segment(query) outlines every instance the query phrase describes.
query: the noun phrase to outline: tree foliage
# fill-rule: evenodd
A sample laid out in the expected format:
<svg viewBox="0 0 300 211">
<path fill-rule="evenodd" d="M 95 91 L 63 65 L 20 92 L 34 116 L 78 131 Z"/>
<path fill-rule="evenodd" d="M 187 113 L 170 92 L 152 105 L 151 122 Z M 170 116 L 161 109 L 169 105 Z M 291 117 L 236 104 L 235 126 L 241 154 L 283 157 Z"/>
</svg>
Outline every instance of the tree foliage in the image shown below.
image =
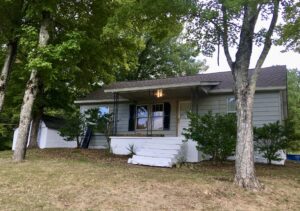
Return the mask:
<svg viewBox="0 0 300 211">
<path fill-rule="evenodd" d="M 208 68 L 205 64 L 205 61 L 201 61 L 196 58 L 199 53 L 196 46 L 191 43 L 181 43 L 177 41 L 177 37 L 173 37 L 159 41 L 152 39 L 154 38 L 149 38 L 146 42 L 145 48 L 139 53 L 138 60 L 138 64 L 134 71 L 130 72 L 129 76 L 125 76 L 125 80 L 138 80 L 159 78 L 163 78 L 173 76 L 180 76 L 191 75 L 199 73 L 199 71 L 204 71 Z"/>
<path fill-rule="evenodd" d="M 212 114 L 210 111 L 208 114 L 202 115 L 191 113 L 187 114 L 190 121 L 188 129 L 184 129 L 184 135 L 186 139 L 191 139 L 197 142 L 197 149 L 207 155 L 211 156 L 213 161 L 221 162 L 225 160 L 229 156 L 233 154 L 235 146 L 236 140 L 236 118 L 234 114 Z"/>
<path fill-rule="evenodd" d="M 294 132 L 290 130 L 289 131 L 291 125 L 285 124 L 287 125 L 281 125 L 278 120 L 277 122 L 273 123 L 264 124 L 263 126 L 258 128 L 254 128 L 255 149 L 260 153 L 262 153 L 263 157 L 267 159 L 269 165 L 273 161 L 278 161 L 282 160 L 279 153 L 280 150 L 285 150 L 289 148 L 293 142 L 294 140 L 294 135 L 290 132 Z"/>
<path fill-rule="evenodd" d="M 59 129 L 60 135 L 64 137 L 64 140 L 69 141 L 73 141 L 75 140 L 77 144 L 77 148 L 79 148 L 81 143 L 82 137 L 84 137 L 84 133 L 86 129 L 86 127 L 85 116 L 79 112 L 77 111 L 78 112 L 70 113 L 65 117 L 65 124 Z"/>
<path fill-rule="evenodd" d="M 295 131 L 294 132 L 299 138 L 300 134 L 300 74 L 298 70 L 295 69 L 293 70 L 288 71 L 288 115 L 291 122 L 293 123 Z"/>
<path fill-rule="evenodd" d="M 283 13 L 283 17 L 284 23 L 280 24 L 278 28 L 279 34 L 280 32 L 280 37 L 278 40 L 278 44 L 286 46 L 286 50 L 293 50 L 296 52 L 300 53 L 300 3 L 299 1 L 294 4 L 293 5 L 293 1 L 291 1 L 285 5 L 285 12 Z"/>
</svg>

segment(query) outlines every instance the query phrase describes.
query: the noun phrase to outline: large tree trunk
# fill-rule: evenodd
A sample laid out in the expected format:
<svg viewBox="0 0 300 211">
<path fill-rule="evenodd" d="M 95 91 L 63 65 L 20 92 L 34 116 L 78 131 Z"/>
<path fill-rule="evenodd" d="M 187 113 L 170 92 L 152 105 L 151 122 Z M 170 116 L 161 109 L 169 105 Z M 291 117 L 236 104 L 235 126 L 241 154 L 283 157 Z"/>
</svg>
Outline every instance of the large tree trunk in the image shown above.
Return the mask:
<svg viewBox="0 0 300 211">
<path fill-rule="evenodd" d="M 7 44 L 7 52 L 4 64 L 1 72 L 0 81 L 0 112 L 1 112 L 3 107 L 5 95 L 6 85 L 7 87 L 7 81 L 12 68 L 12 64 L 14 63 L 16 57 L 17 51 L 17 40 L 13 40 Z"/>
<path fill-rule="evenodd" d="M 236 171 L 235 176 L 235 183 L 241 187 L 248 189 L 255 190 L 260 190 L 261 186 L 255 174 L 254 160 L 253 137 L 253 117 L 252 113 L 253 103 L 254 96 L 249 93 L 242 91 L 236 95 L 237 101 L 237 133 L 236 156 L 235 167 Z"/>
<path fill-rule="evenodd" d="M 16 146 L 13 157 L 14 160 L 19 162 L 25 159 L 27 141 L 28 139 L 28 133 L 30 125 L 33 105 L 38 91 L 38 73 L 37 69 L 33 69 L 31 72 L 30 78 L 27 84 L 23 100 L 23 104 L 21 110 L 20 116 L 19 129 L 17 138 L 16 142 Z M 48 42 L 49 38 L 49 34 L 48 29 L 50 22 L 50 16 L 49 12 L 43 12 L 43 19 L 41 25 L 39 36 L 39 47 L 41 48 L 46 46 Z"/>
</svg>

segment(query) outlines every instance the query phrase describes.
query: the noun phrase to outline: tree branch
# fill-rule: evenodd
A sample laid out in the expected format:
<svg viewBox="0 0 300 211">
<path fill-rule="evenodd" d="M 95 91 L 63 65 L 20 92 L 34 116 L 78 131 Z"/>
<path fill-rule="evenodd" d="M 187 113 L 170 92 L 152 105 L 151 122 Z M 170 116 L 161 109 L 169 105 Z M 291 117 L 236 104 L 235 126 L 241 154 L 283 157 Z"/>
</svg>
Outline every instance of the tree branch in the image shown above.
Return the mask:
<svg viewBox="0 0 300 211">
<path fill-rule="evenodd" d="M 227 13 L 226 9 L 224 5 L 222 5 L 222 11 L 223 17 L 222 21 L 223 29 L 223 33 L 221 30 L 221 36 L 222 38 L 224 51 L 228 64 L 232 70 L 232 68 L 233 62 L 229 51 L 228 40 L 228 24 Z"/>
<path fill-rule="evenodd" d="M 263 49 L 258 59 L 255 67 L 254 72 L 251 77 L 250 85 L 251 93 L 254 94 L 256 85 L 257 78 L 260 72 L 261 72 L 261 68 L 268 54 L 272 44 L 272 37 L 276 24 L 278 18 L 279 8 L 279 0 L 274 0 L 274 5 L 273 16 L 268 30 L 265 37 L 265 40 Z"/>
</svg>

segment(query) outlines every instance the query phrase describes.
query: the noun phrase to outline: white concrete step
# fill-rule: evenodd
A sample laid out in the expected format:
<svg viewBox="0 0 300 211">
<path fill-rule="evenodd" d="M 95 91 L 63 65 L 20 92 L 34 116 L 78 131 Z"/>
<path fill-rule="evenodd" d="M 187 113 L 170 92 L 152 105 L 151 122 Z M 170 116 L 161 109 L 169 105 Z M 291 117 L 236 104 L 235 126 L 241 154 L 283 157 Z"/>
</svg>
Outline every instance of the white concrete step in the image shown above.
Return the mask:
<svg viewBox="0 0 300 211">
<path fill-rule="evenodd" d="M 165 150 L 162 152 L 155 151 L 151 150 L 138 150 L 136 153 L 136 155 L 141 156 L 151 157 L 166 158 L 177 158 L 179 153 L 179 151 L 166 152 L 166 150 Z"/>
<path fill-rule="evenodd" d="M 171 158 L 166 158 L 148 157 L 135 155 L 131 158 L 129 158 L 128 163 L 134 164 L 147 165 L 151 166 L 166 167 L 172 167 L 174 163 L 174 160 Z"/>
<path fill-rule="evenodd" d="M 160 149 L 164 150 L 162 149 L 171 150 L 180 150 L 182 145 L 183 144 L 166 145 L 168 144 L 158 143 L 152 143 L 150 144 L 145 144 L 140 147 L 140 148 L 147 149 Z"/>
</svg>

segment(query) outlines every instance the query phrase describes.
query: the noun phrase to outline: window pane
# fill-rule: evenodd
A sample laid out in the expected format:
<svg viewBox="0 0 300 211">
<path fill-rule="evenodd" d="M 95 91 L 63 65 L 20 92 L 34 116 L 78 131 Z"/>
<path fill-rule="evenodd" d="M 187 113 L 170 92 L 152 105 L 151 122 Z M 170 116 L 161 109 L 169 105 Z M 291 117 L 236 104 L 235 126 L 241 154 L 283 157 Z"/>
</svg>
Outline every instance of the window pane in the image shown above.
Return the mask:
<svg viewBox="0 0 300 211">
<path fill-rule="evenodd" d="M 152 129 L 155 130 L 163 130 L 163 117 L 153 117 L 152 122 Z"/>
<path fill-rule="evenodd" d="M 165 114 L 164 113 L 163 111 L 155 111 L 157 112 L 153 112 L 153 117 L 161 117 Z"/>
<path fill-rule="evenodd" d="M 98 115 L 101 116 L 108 114 L 109 114 L 109 107 L 107 106 L 100 106 L 99 108 Z"/>
<path fill-rule="evenodd" d="M 137 117 L 148 117 L 148 110 L 147 106 L 137 106 Z"/>
<path fill-rule="evenodd" d="M 137 124 L 136 128 L 139 129 L 147 129 L 148 119 L 149 118 L 137 118 Z"/>
<path fill-rule="evenodd" d="M 234 97 L 231 97 L 227 98 L 227 112 L 236 112 L 236 102 Z"/>
<path fill-rule="evenodd" d="M 163 116 L 164 114 L 163 108 L 163 104 L 155 104 L 157 105 L 153 105 L 152 108 L 152 116 L 154 117 Z"/>
</svg>

